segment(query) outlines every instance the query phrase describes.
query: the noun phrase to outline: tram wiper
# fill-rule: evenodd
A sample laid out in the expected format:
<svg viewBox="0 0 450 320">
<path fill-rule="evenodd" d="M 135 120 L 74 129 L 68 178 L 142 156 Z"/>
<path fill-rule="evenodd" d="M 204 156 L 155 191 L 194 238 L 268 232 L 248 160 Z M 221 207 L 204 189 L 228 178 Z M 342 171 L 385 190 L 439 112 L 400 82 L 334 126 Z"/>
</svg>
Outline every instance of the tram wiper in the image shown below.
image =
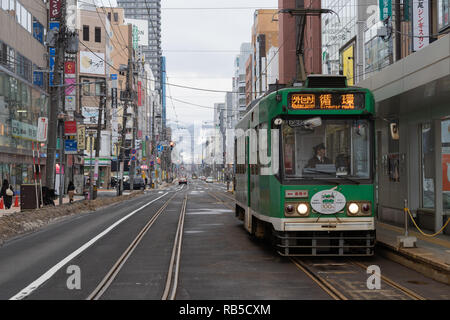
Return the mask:
<svg viewBox="0 0 450 320">
<path fill-rule="evenodd" d="M 331 172 L 323 171 L 311 168 L 307 168 L 309 172 L 320 173 L 330 175 L 335 175 L 335 172 Z M 344 179 L 358 185 L 360 184 L 360 182 L 356 180 L 349 178 L 345 176 L 336 176 L 336 179 Z M 338 182 L 337 184 L 339 184 Z"/>
</svg>

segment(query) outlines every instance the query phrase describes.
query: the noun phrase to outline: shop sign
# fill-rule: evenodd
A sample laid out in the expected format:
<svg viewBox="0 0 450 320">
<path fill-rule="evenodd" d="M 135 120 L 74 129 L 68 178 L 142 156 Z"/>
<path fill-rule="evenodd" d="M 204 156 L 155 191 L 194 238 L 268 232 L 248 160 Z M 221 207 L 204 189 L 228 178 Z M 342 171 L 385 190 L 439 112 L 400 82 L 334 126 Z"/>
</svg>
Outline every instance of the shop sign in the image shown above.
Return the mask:
<svg viewBox="0 0 450 320">
<path fill-rule="evenodd" d="M 379 1 L 380 9 L 380 20 L 383 21 L 392 16 L 392 1 L 390 0 L 381 0 Z"/>
<path fill-rule="evenodd" d="M 77 134 L 77 128 L 76 121 L 65 121 L 64 128 L 65 135 L 74 136 Z"/>
<path fill-rule="evenodd" d="M 61 17 L 61 0 L 50 0 L 49 8 L 50 14 L 50 19 L 56 19 Z"/>
<path fill-rule="evenodd" d="M 74 96 L 66 96 L 65 99 L 65 111 L 73 112 L 76 111 L 76 97 Z"/>
<path fill-rule="evenodd" d="M 311 199 L 311 207 L 316 211 L 323 214 L 334 214 L 344 209 L 346 204 L 346 200 L 343 194 L 335 190 L 325 190 L 315 194 Z"/>
<path fill-rule="evenodd" d="M 64 141 L 65 147 L 65 154 L 77 154 L 78 152 L 77 141 L 74 139 L 67 139 Z"/>
<path fill-rule="evenodd" d="M 413 51 L 417 51 L 423 48 L 429 44 L 429 0 L 413 0 L 413 37 L 414 35 L 413 42 Z"/>
<path fill-rule="evenodd" d="M 41 142 L 45 142 L 47 140 L 48 130 L 48 118 L 44 117 L 40 117 L 38 120 L 37 140 L 37 141 Z"/>
<path fill-rule="evenodd" d="M 85 140 L 86 136 L 86 127 L 82 125 L 79 125 L 77 129 L 77 136 L 78 150 L 85 150 L 86 146 Z"/>
<path fill-rule="evenodd" d="M 12 135 L 13 137 L 27 140 L 33 140 L 33 141 L 37 139 L 38 128 L 35 126 L 29 124 L 14 120 L 11 120 L 12 131 Z"/>
</svg>

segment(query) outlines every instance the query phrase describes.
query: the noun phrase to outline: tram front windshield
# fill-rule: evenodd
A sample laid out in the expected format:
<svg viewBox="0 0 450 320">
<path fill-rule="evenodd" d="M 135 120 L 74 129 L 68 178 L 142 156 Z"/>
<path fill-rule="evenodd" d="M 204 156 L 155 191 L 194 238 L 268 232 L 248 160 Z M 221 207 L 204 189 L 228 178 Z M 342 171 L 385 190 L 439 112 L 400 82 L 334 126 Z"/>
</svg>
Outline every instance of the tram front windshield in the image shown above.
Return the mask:
<svg viewBox="0 0 450 320">
<path fill-rule="evenodd" d="M 288 120 L 283 122 L 282 129 L 284 175 L 285 179 L 338 178 L 370 179 L 371 174 L 371 147 L 370 124 L 368 120 L 330 119 L 323 118 L 314 127 L 302 125 L 306 122 L 302 120 Z"/>
</svg>

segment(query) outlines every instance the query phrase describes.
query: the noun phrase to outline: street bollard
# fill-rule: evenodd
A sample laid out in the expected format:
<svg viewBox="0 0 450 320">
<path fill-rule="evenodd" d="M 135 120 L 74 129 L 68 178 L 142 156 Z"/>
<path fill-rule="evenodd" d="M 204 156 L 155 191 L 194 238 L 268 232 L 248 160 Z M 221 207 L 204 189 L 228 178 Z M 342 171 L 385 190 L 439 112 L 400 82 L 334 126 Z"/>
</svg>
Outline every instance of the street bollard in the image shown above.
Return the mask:
<svg viewBox="0 0 450 320">
<path fill-rule="evenodd" d="M 409 236 L 408 231 L 408 203 L 407 199 L 404 199 L 404 209 L 403 207 L 404 214 L 405 232 L 404 236 L 397 236 L 397 246 L 404 248 L 412 248 L 416 247 L 416 243 L 417 239 L 418 238 Z"/>
</svg>

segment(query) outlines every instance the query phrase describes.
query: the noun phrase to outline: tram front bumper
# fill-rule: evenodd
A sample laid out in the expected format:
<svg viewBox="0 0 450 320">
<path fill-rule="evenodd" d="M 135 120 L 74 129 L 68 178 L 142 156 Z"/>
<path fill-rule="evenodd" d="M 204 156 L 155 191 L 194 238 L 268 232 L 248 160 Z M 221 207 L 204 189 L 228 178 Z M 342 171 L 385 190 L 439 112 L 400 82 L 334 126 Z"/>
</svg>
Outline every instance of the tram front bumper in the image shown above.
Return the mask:
<svg viewBox="0 0 450 320">
<path fill-rule="evenodd" d="M 366 218 L 360 217 L 356 218 L 319 218 L 321 219 L 313 218 L 287 219 L 283 219 L 282 224 L 278 230 L 283 231 L 358 231 L 375 230 L 375 222 L 373 217 L 368 217 Z"/>
</svg>

